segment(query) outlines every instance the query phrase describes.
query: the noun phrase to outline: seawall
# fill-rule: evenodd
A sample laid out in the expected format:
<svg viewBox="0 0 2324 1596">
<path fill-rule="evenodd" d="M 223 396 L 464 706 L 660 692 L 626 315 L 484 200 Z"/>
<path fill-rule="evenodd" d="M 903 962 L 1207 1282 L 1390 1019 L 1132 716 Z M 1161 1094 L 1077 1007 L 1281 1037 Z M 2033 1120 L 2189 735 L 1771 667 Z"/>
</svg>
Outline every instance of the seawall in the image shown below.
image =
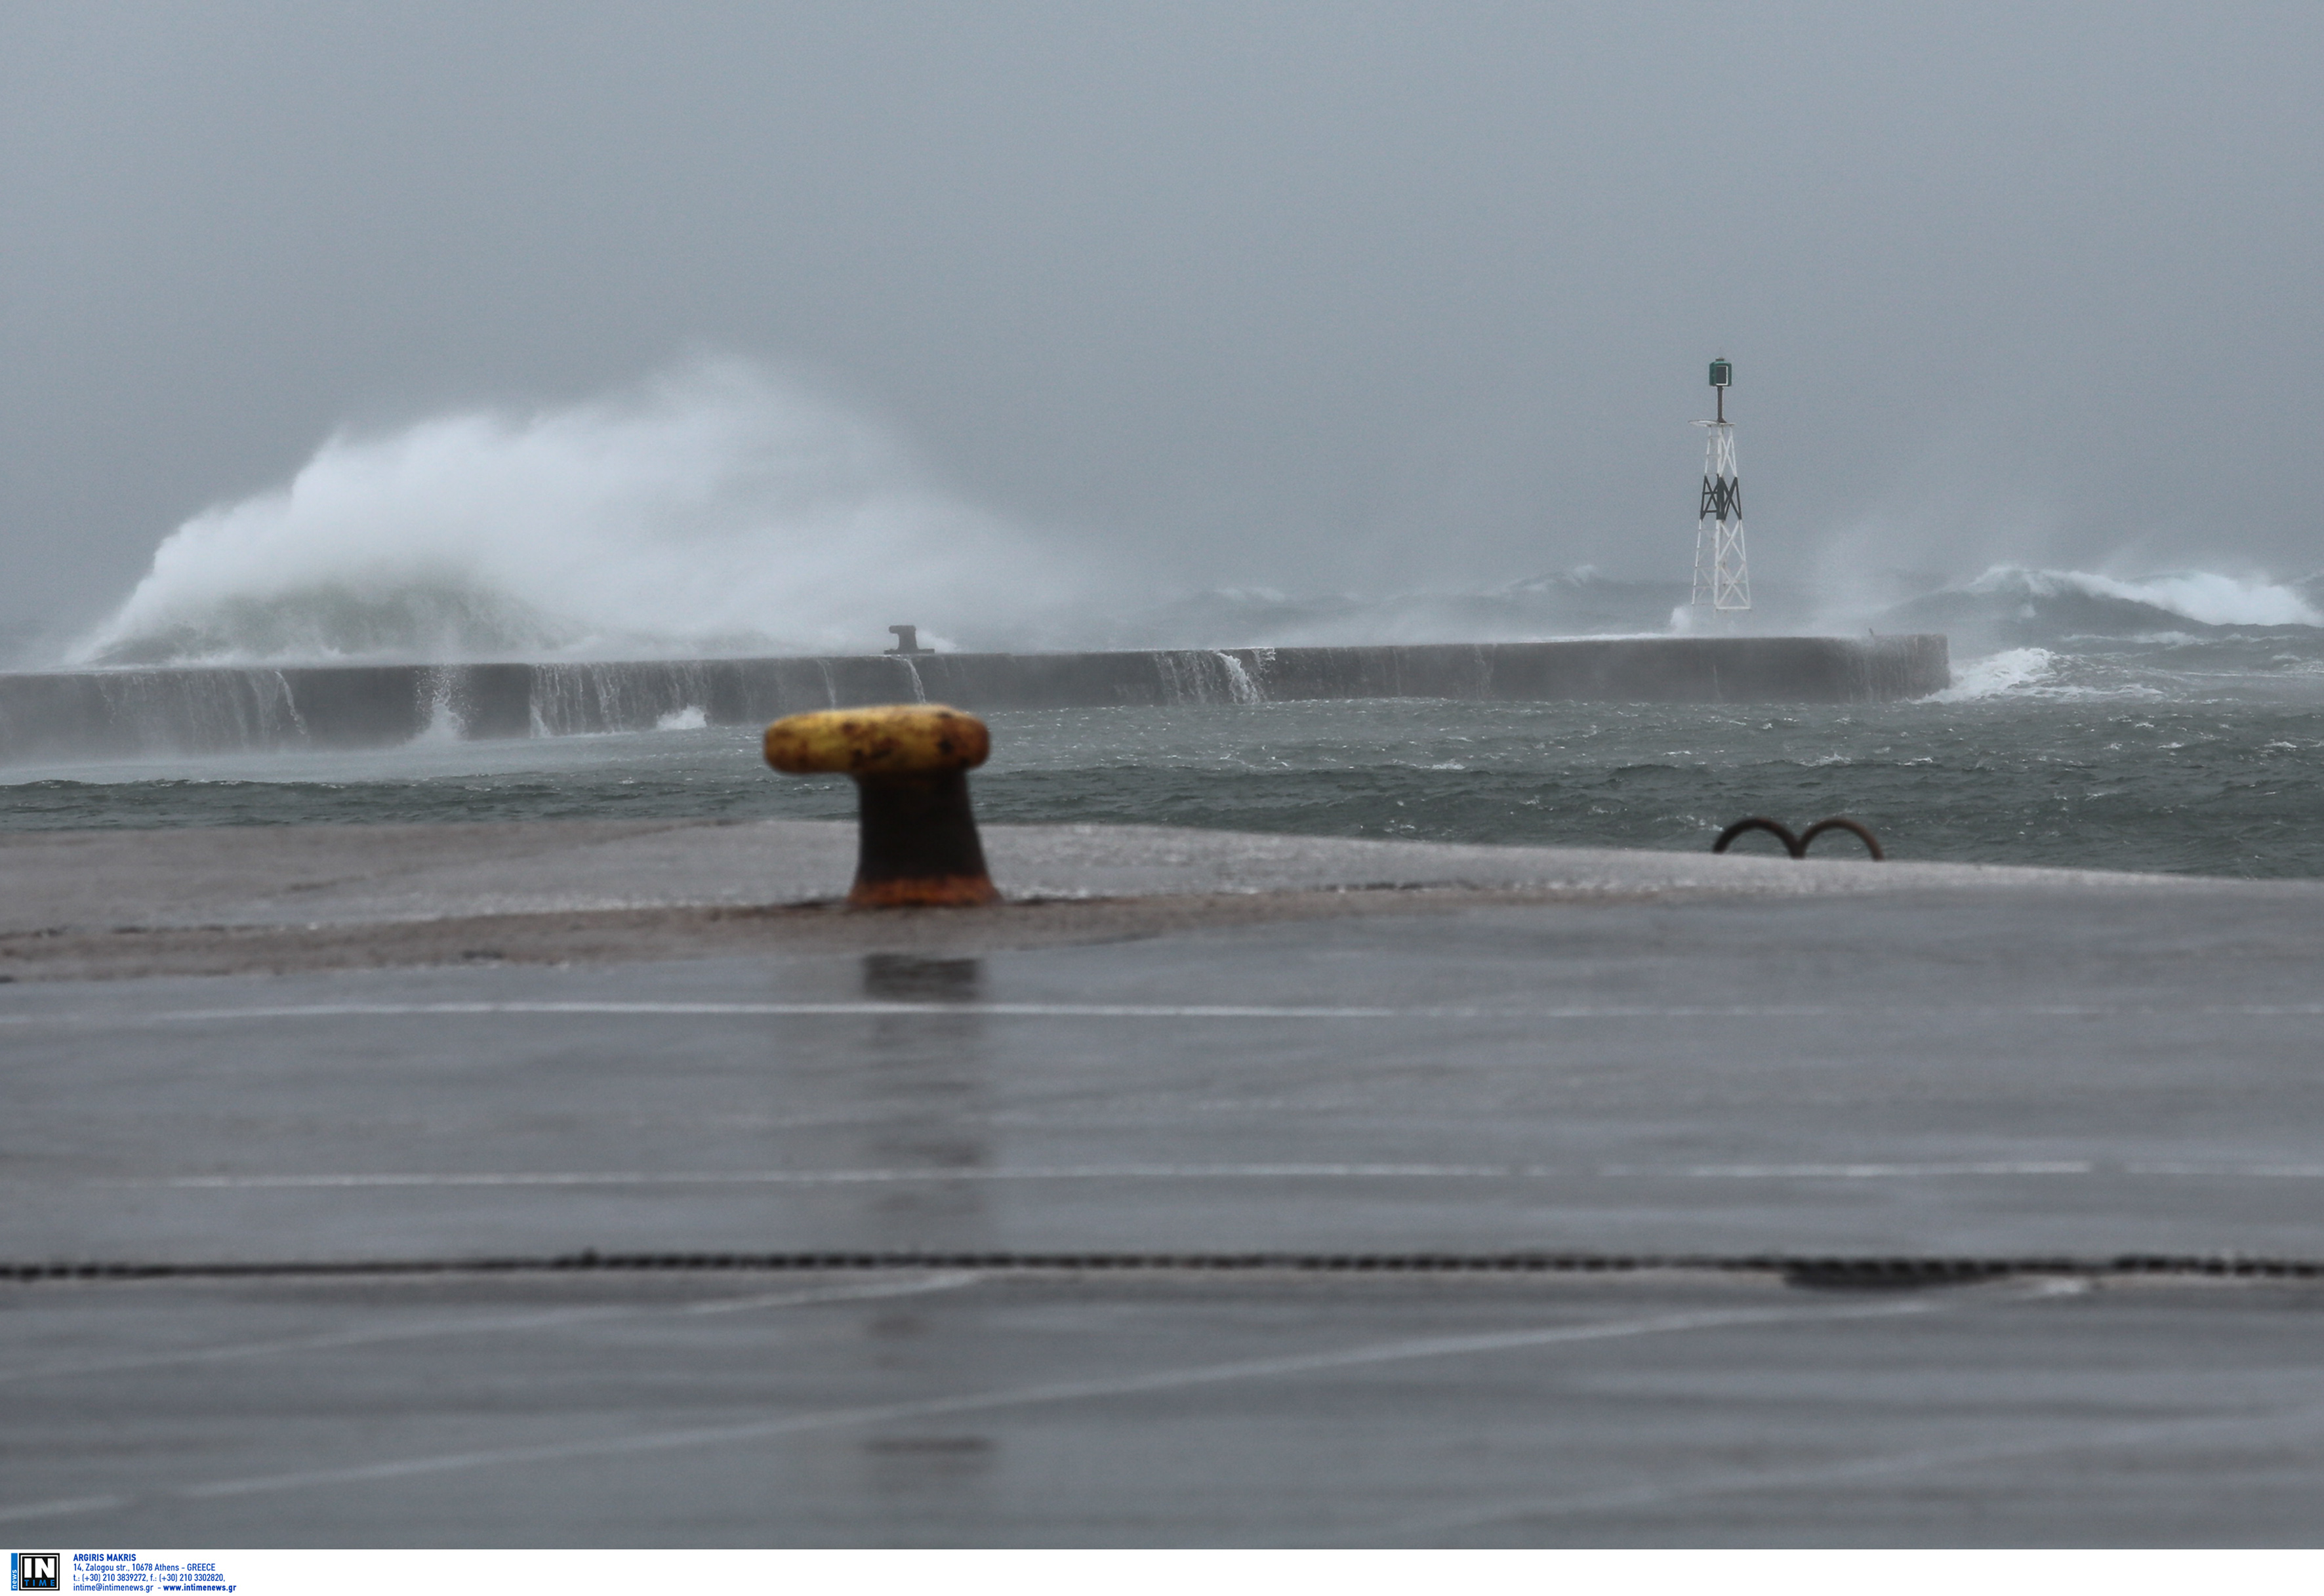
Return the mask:
<svg viewBox="0 0 2324 1596">
<path fill-rule="evenodd" d="M 0 761 L 392 745 L 429 732 L 476 740 L 651 729 L 678 716 L 718 724 L 752 724 L 806 709 L 924 699 L 984 710 L 1388 697 L 1659 702 L 1862 702 L 1922 697 L 1950 685 L 1947 640 L 1939 634 L 1871 638 L 1624 638 L 1517 643 L 1007 654 L 953 653 L 593 663 L 153 669 L 0 675 Z"/>
</svg>

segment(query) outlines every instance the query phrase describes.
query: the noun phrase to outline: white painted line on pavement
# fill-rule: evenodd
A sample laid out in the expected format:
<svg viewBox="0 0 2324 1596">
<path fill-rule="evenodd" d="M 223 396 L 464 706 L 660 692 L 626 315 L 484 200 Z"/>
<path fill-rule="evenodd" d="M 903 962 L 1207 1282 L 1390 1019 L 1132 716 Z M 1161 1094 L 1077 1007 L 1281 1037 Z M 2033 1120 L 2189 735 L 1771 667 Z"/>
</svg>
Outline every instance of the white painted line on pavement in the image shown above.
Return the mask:
<svg viewBox="0 0 2324 1596">
<path fill-rule="evenodd" d="M 1044 1019 L 1290 1019 L 1732 1018 L 1816 1017 L 1853 1011 L 1820 1006 L 1689 1008 L 1580 1006 L 1564 1008 L 1391 1007 L 1318 1005 L 1111 1004 L 1056 1002 L 903 1002 L 898 1001 L 752 1002 L 480 1001 L 471 1002 L 355 1003 L 165 1010 L 144 1014 L 0 1014 L 0 1023 L 125 1027 L 285 1019 L 525 1016 L 669 1017 L 683 1018 L 954 1016 Z"/>
<path fill-rule="evenodd" d="M 518 1332 L 666 1314 L 700 1315 L 912 1296 L 958 1288 L 982 1278 L 971 1271 L 953 1271 L 920 1277 L 730 1297 L 706 1297 L 675 1305 L 630 1304 L 556 1309 L 521 1315 L 428 1321 L 420 1324 L 188 1349 L 144 1355 L 32 1366 L 0 1370 L 0 1384 L 327 1351 L 428 1338 Z"/>
<path fill-rule="evenodd" d="M 1704 1179 L 1873 1179 L 1997 1176 L 2079 1176 L 2102 1172 L 2099 1166 L 2085 1160 L 2031 1160 L 1921 1164 L 1888 1163 L 1696 1166 L 1667 1168 L 1639 1166 L 1608 1167 L 1597 1172 L 1602 1175 Z"/>
<path fill-rule="evenodd" d="M 1898 1180 L 2103 1176 L 2324 1179 L 2324 1165 L 2107 1165 L 2085 1159 L 1969 1162 L 1658 1166 L 1600 1166 L 1305 1163 L 1086 1165 L 987 1168 L 862 1168 L 829 1170 L 348 1172 L 205 1175 L 86 1182 L 89 1185 L 208 1190 L 699 1186 L 739 1185 L 839 1186 L 865 1185 L 1075 1181 L 1351 1180 L 1541 1181 L 1563 1179 L 1657 1179 L 1711 1181 Z"/>
<path fill-rule="evenodd" d="M 1447 1532 L 1535 1518 L 1643 1510 L 1717 1496 L 1792 1490 L 1807 1486 L 1849 1486 L 1858 1481 L 2075 1453 L 2189 1441 L 2230 1441 L 2246 1448 L 2263 1436 L 2283 1442 L 2305 1440 L 2324 1420 L 2324 1403 L 2286 1410 L 2274 1407 L 2243 1414 L 2212 1415 L 2100 1427 L 2070 1433 L 1847 1458 L 1835 1462 L 1709 1475 L 1665 1484 L 1648 1484 L 1419 1517 L 1365 1530 L 1368 1545 L 1392 1538 L 1440 1536 Z M 1995 1487 L 2005 1495 L 2024 1489 L 2015 1481 Z"/>
<path fill-rule="evenodd" d="M 525 1447 L 446 1453 L 350 1466 L 214 1481 L 180 1488 L 172 1494 L 185 1499 L 211 1499 L 335 1485 L 359 1484 L 421 1475 L 745 1444 L 803 1433 L 1327 1372 L 1417 1360 L 1469 1356 L 1685 1332 L 1802 1323 L 1893 1318 L 1934 1311 L 1942 1305 L 1925 1298 L 1845 1307 L 1709 1311 L 1477 1335 L 1440 1337 L 1370 1344 L 1332 1352 L 1261 1359 L 788 1416 L 743 1423 L 615 1435 Z"/>
<path fill-rule="evenodd" d="M 2222 1005 L 2002 1004 L 1923 1006 L 1872 1005 L 1573 1005 L 1533 1007 L 1072 1003 L 1068 1002 L 766 1001 L 490 1001 L 313 1004 L 127 1012 L 0 1013 L 0 1025 L 116 1028 L 305 1019 L 492 1017 L 780 1018 L 936 1016 L 1047 1019 L 1380 1020 L 1512 1020 L 1857 1019 L 1956 1018 L 1967 1012 L 1981 1018 L 2324 1018 L 2324 1003 Z"/>
<path fill-rule="evenodd" d="M 983 1182 L 1104 1179 L 1356 1178 L 1506 1178 L 1525 1176 L 1529 1171 L 1498 1167 L 1416 1165 L 1286 1165 L 1224 1166 L 1128 1165 L 1002 1168 L 779 1170 L 719 1172 L 569 1172 L 208 1176 L 102 1184 L 168 1186 L 181 1189 L 298 1189 L 341 1187 L 535 1186 L 740 1185 L 825 1185 L 968 1181 Z"/>
<path fill-rule="evenodd" d="M 7 1522 L 65 1517 L 115 1509 L 128 1505 L 130 1499 L 121 1495 L 96 1495 L 10 1506 L 0 1506 L 0 1522 Z"/>
<path fill-rule="evenodd" d="M 2239 1176 L 2245 1177 L 2307 1179 L 2324 1178 L 2324 1164 L 2255 1165 L 2231 1167 L 2190 1163 L 2127 1164 L 2125 1167 L 2126 1173 L 2142 1176 L 2201 1177 Z"/>
</svg>

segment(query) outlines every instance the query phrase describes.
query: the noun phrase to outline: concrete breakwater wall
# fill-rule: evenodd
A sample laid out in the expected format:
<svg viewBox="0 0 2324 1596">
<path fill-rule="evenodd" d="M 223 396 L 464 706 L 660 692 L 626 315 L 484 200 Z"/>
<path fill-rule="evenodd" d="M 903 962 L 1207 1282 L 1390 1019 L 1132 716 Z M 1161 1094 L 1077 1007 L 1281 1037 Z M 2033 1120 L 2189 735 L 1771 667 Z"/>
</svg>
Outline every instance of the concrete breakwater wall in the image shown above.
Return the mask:
<svg viewBox="0 0 2324 1596">
<path fill-rule="evenodd" d="M 986 710 L 1389 697 L 1526 700 L 1851 702 L 1922 697 L 1950 683 L 1946 639 L 1923 635 L 1878 638 L 1629 638 L 1519 643 L 1010 654 L 945 654 L 581 663 L 120 669 L 0 676 L 0 761 L 392 745 L 427 733 L 475 739 L 581 734 L 696 724 L 747 725 L 807 709 L 926 699 Z"/>
</svg>

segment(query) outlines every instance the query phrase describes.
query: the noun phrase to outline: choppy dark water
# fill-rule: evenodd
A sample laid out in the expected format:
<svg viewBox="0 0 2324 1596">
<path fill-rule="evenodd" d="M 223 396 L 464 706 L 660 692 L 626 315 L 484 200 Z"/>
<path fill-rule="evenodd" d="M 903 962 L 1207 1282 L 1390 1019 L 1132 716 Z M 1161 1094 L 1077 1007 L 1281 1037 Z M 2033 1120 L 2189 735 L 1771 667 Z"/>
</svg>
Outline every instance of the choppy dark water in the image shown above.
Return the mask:
<svg viewBox="0 0 2324 1596">
<path fill-rule="evenodd" d="M 1875 827 L 1895 857 L 2258 876 L 2324 877 L 2324 575 L 2285 586 L 2194 572 L 2126 583 L 2084 575 L 2007 568 L 1897 604 L 1868 619 L 1881 630 L 1943 630 L 1952 638 L 1956 687 L 1927 702 L 1849 707 L 1474 704 L 1415 700 L 994 713 L 995 758 L 974 780 L 980 813 L 994 821 L 1149 823 L 1358 836 L 1701 849 L 1731 819 L 1764 812 L 1795 825 L 1845 813 Z M 600 817 L 843 816 L 853 811 L 845 781 L 779 779 L 760 764 L 752 731 L 716 728 L 505 743 L 434 741 L 370 753 L 243 755 L 141 766 L 0 767 L 0 829 Z M 1532 584 L 1412 614 L 1323 615 L 1237 609 L 1174 628 L 1246 641 L 1272 627 L 1363 623 L 1520 635 L 1658 626 L 1671 594 L 1576 577 Z"/>
<path fill-rule="evenodd" d="M 1840 812 L 1868 822 L 1898 858 L 2073 865 L 2250 876 L 2324 876 L 2324 679 L 2303 661 L 2207 673 L 2156 660 L 2153 648 L 2136 655 L 2062 657 L 2022 650 L 1967 668 L 1956 694 L 1940 701 L 1845 708 L 1478 704 L 1411 700 L 993 714 L 995 758 L 973 782 L 981 815 L 994 821 L 1148 823 L 1357 836 L 1702 849 L 1728 820 L 1763 812 L 1799 824 Z M 427 743 L 364 754 L 249 755 L 170 765 L 0 771 L 0 828 L 531 819 L 547 817 L 844 816 L 853 811 L 846 782 L 779 778 L 761 764 L 752 731 L 713 729 L 494 743 Z"/>
</svg>

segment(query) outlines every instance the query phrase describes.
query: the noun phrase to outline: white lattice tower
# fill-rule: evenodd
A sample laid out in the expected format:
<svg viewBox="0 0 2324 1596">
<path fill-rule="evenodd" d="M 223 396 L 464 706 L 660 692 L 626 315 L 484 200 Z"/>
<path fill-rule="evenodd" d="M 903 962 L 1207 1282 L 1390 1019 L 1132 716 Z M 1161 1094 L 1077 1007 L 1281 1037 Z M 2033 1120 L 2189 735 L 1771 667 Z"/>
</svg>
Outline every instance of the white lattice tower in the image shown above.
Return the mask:
<svg viewBox="0 0 2324 1596">
<path fill-rule="evenodd" d="M 1692 604 L 1719 613 L 1748 611 L 1751 604 L 1739 484 L 1732 424 L 1723 418 L 1724 390 L 1731 381 L 1731 364 L 1720 358 L 1711 364 L 1711 381 L 1718 400 L 1717 419 L 1695 423 L 1708 429 L 1694 564 Z"/>
</svg>

